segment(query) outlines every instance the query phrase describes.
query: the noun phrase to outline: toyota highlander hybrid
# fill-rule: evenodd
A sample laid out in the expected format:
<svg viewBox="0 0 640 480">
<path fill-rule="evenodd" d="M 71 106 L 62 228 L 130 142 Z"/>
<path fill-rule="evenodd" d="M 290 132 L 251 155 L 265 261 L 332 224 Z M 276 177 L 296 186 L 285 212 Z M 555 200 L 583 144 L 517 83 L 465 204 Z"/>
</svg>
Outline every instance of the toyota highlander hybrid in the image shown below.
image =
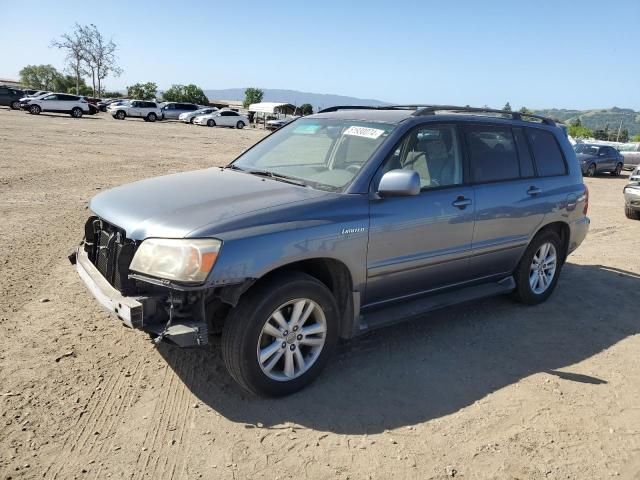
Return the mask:
<svg viewBox="0 0 640 480">
<path fill-rule="evenodd" d="M 184 347 L 207 345 L 210 335 L 221 334 L 221 354 L 231 375 L 243 388 L 260 395 L 279 396 L 296 392 L 315 378 L 325 366 L 339 338 L 349 339 L 369 330 L 411 318 L 445 306 L 508 293 L 521 303 L 532 305 L 545 301 L 554 291 L 566 257 L 580 245 L 588 232 L 588 191 L 583 182 L 582 169 L 564 132 L 552 119 L 518 113 L 450 106 L 390 106 L 381 108 L 333 107 L 285 125 L 240 155 L 230 165 L 147 179 L 100 193 L 92 199 L 82 242 L 70 258 L 81 278 L 95 298 L 126 325 L 150 333 L 156 339 Z"/>
</svg>

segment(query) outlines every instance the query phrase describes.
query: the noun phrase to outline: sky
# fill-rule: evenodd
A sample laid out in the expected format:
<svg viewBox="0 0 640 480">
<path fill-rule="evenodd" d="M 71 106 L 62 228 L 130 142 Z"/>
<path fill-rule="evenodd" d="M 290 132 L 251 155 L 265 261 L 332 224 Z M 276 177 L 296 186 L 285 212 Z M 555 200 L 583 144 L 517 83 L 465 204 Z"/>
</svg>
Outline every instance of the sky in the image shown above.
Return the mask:
<svg viewBox="0 0 640 480">
<path fill-rule="evenodd" d="M 466 0 L 376 1 L 262 1 L 111 1 L 107 2 L 0 0 L 3 22 L 0 31 L 0 78 L 18 78 L 19 69 L 28 64 L 50 63 L 62 70 L 65 55 L 50 46 L 52 39 L 72 30 L 74 23 L 94 23 L 103 34 L 117 42 L 119 62 L 124 71 L 120 78 L 107 78 L 107 89 L 122 89 L 132 83 L 154 81 L 163 90 L 175 83 L 193 83 L 207 90 L 253 86 L 345 95 L 401 103 L 469 104 L 475 106 L 502 107 L 508 100 L 513 108 L 606 108 L 614 106 L 640 109 L 640 0 L 582 1 L 556 0 L 518 1 Z"/>
</svg>

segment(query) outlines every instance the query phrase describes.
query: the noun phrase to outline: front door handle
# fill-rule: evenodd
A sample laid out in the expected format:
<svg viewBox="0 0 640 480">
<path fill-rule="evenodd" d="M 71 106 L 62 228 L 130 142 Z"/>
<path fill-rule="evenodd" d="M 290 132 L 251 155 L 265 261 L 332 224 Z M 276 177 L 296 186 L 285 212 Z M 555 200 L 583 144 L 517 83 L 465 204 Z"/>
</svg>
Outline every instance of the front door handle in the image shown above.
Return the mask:
<svg viewBox="0 0 640 480">
<path fill-rule="evenodd" d="M 463 196 L 458 196 L 456 200 L 452 202 L 452 205 L 460 209 L 464 209 L 472 203 L 471 199 L 466 198 Z"/>
<path fill-rule="evenodd" d="M 535 196 L 540 194 L 542 193 L 542 189 L 539 188 L 534 186 L 532 186 L 527 190 L 527 194 L 531 196 Z"/>
</svg>

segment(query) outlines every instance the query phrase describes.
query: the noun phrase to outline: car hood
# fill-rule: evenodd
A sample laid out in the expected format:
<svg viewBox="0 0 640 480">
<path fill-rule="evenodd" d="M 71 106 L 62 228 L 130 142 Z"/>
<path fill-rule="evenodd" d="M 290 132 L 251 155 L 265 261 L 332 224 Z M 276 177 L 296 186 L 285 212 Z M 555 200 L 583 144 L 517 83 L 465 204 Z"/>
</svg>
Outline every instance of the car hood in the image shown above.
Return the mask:
<svg viewBox="0 0 640 480">
<path fill-rule="evenodd" d="M 228 169 L 216 168 L 194 171 L 148 179 L 114 188 L 97 195 L 90 201 L 90 210 L 101 218 L 124 229 L 128 238 L 139 240 L 151 237 L 184 238 L 199 227 L 216 224 L 245 215 L 289 203 L 296 203 L 328 194 L 324 192 Z"/>
</svg>

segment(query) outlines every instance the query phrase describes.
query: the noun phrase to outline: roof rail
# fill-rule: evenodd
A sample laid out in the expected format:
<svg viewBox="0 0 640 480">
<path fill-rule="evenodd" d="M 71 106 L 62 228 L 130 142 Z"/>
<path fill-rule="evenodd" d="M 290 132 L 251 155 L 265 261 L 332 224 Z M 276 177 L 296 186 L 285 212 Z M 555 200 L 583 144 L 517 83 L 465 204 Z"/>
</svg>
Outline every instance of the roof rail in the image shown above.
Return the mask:
<svg viewBox="0 0 640 480">
<path fill-rule="evenodd" d="M 552 119 L 547 117 L 532 114 L 486 108 L 466 107 L 447 105 L 430 105 L 423 108 L 418 108 L 413 114 L 414 116 L 433 115 L 440 111 L 476 113 L 492 113 L 510 116 L 513 120 L 523 120 L 527 118 L 532 118 L 540 120 L 545 124 L 552 126 L 556 126 L 556 122 Z"/>
<path fill-rule="evenodd" d="M 323 109 L 317 113 L 326 113 L 333 112 L 341 110 L 416 110 L 421 108 L 431 106 L 424 104 L 414 104 L 412 105 L 389 105 L 373 106 L 351 105 L 334 106 Z"/>
</svg>

